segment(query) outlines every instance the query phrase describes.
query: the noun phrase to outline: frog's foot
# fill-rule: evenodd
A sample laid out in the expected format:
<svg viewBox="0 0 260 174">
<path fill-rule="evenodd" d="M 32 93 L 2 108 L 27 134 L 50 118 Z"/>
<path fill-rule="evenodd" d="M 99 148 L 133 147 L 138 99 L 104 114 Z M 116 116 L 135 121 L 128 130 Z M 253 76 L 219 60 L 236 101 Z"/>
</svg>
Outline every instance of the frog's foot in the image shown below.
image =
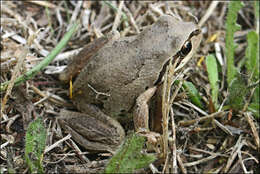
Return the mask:
<svg viewBox="0 0 260 174">
<path fill-rule="evenodd" d="M 160 139 L 160 134 L 155 132 L 152 132 L 146 129 L 141 128 L 137 131 L 137 135 L 138 134 L 147 138 L 148 142 L 154 145 L 157 144 L 159 137 Z"/>
<path fill-rule="evenodd" d="M 98 115 L 92 116 L 92 112 L 96 110 L 92 108 L 88 113 L 88 114 L 76 112 L 62 110 L 58 119 L 59 122 L 63 129 L 64 129 L 71 134 L 73 139 L 82 146 L 86 149 L 93 151 L 108 151 L 114 153 L 120 144 L 123 142 L 125 135 L 124 131 L 121 125 L 115 120 L 107 116 L 102 112 L 97 112 Z"/>
</svg>

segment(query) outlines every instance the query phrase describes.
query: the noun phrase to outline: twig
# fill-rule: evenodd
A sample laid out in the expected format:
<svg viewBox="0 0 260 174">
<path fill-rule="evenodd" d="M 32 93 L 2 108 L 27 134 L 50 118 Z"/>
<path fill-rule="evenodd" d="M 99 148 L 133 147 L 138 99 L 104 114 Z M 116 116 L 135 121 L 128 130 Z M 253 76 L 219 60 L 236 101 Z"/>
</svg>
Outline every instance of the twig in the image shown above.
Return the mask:
<svg viewBox="0 0 260 174">
<path fill-rule="evenodd" d="M 149 168 L 151 169 L 152 173 L 159 173 L 158 169 L 151 163 L 150 165 L 149 163 Z"/>
<path fill-rule="evenodd" d="M 244 163 L 242 159 L 241 150 L 241 148 L 238 152 L 238 159 L 241 166 L 244 172 L 245 173 L 249 173 L 246 168 Z"/>
<path fill-rule="evenodd" d="M 220 154 L 221 153 L 216 153 L 208 151 L 201 149 L 200 149 L 193 147 L 188 148 L 193 151 L 201 152 L 204 153 L 208 154 L 212 156 L 214 155 L 218 156 L 229 157 L 228 155 Z"/>
<path fill-rule="evenodd" d="M 9 144 L 13 144 L 15 141 L 15 139 L 13 135 L 0 134 L 1 135 L 1 139 L 5 139 L 7 142 L 0 145 L 0 149 L 4 148 L 5 147 Z"/>
<path fill-rule="evenodd" d="M 168 76 L 169 66 L 167 66 L 166 71 L 164 76 L 166 79 L 164 81 L 162 91 L 162 120 L 163 136 L 163 156 L 166 161 L 168 150 L 168 118 L 167 111 L 169 106 L 168 105 L 169 98 L 168 96 L 169 94 L 167 90 L 167 83 L 168 79 L 167 78 Z"/>
<path fill-rule="evenodd" d="M 72 146 L 76 151 L 77 155 L 79 155 L 80 159 L 87 163 L 90 163 L 90 161 L 84 154 L 72 139 L 70 139 L 71 144 Z"/>
<path fill-rule="evenodd" d="M 204 121 L 208 119 L 211 119 L 216 117 L 220 117 L 224 116 L 226 112 L 222 111 L 218 112 L 217 112 L 206 116 L 191 120 L 185 121 L 180 121 L 179 120 L 178 125 L 183 126 L 188 126 L 197 122 L 200 123 L 198 122 Z"/>
<path fill-rule="evenodd" d="M 173 101 L 175 98 L 180 88 L 180 85 L 179 87 L 171 97 L 171 87 L 174 81 L 173 77 L 175 72 L 175 69 L 178 61 L 179 60 L 175 61 L 174 65 L 172 65 L 172 61 L 170 61 L 168 66 L 167 67 L 164 75 L 164 79 L 162 91 L 162 119 L 163 137 L 163 154 L 165 160 L 168 153 L 168 118 L 171 106 L 172 106 Z"/>
<path fill-rule="evenodd" d="M 52 150 L 53 149 L 61 143 L 71 138 L 71 136 L 69 133 L 67 136 L 63 138 L 51 145 L 45 148 L 44 153 L 45 154 Z"/>
<path fill-rule="evenodd" d="M 116 31 L 120 23 L 120 19 L 122 14 L 122 8 L 124 4 L 124 1 L 120 1 L 120 2 L 117 12 L 115 19 L 113 24 L 112 31 Z"/>
<path fill-rule="evenodd" d="M 189 102 L 183 101 L 185 102 L 180 101 L 179 103 L 189 106 L 193 108 L 197 111 L 201 113 L 201 114 L 206 116 L 207 114 L 208 116 L 208 113 L 204 111 L 195 105 Z"/>
<path fill-rule="evenodd" d="M 28 52 L 28 47 L 24 47 L 20 46 L 20 48 L 18 48 L 18 49 L 15 53 L 15 54 L 17 57 L 18 61 L 16 65 L 12 74 L 12 76 L 9 84 L 8 85 L 6 93 L 2 101 L 1 109 L 1 113 L 5 112 L 4 111 L 5 105 L 8 100 L 8 98 L 11 93 L 15 83 L 15 81 L 20 72 L 21 69 Z"/>
<path fill-rule="evenodd" d="M 246 118 L 248 123 L 249 124 L 253 134 L 254 140 L 258 149 L 260 150 L 260 142 L 258 133 L 254 123 L 250 116 L 248 112 L 246 112 L 245 115 Z"/>
<path fill-rule="evenodd" d="M 219 2 L 220 1 L 212 1 L 212 2 L 207 10 L 205 14 L 201 19 L 198 25 L 200 27 L 204 24 L 211 15 L 214 10 L 217 6 Z"/>
<path fill-rule="evenodd" d="M 126 10 L 126 14 L 127 16 L 130 20 L 129 21 L 131 25 L 135 28 L 137 34 L 141 33 L 140 32 L 140 30 L 136 23 L 136 22 L 132 14 L 128 8 L 124 5 L 123 9 L 124 9 L 125 12 Z"/>
<path fill-rule="evenodd" d="M 53 97 L 55 96 L 54 94 L 50 95 L 47 95 L 43 92 L 34 86 L 32 85 L 30 86 L 34 91 L 35 92 L 41 96 L 41 97 L 46 98 L 52 102 L 58 104 L 59 106 L 63 106 L 72 107 L 72 105 L 61 99 L 57 97 Z"/>
<path fill-rule="evenodd" d="M 27 1 L 41 6 L 47 7 L 52 9 L 56 9 L 59 8 L 59 10 L 64 11 L 65 11 L 67 10 L 63 8 L 55 5 L 56 4 L 53 4 L 47 1 L 36 1 L 30 0 L 32 1 Z"/>
<path fill-rule="evenodd" d="M 8 133 L 12 133 L 11 128 L 10 130 L 11 125 L 15 122 L 15 120 L 21 116 L 20 114 L 16 114 L 16 115 L 10 118 L 6 126 L 6 130 Z"/>
<path fill-rule="evenodd" d="M 178 163 L 183 174 L 186 174 L 187 172 L 187 171 L 183 163 L 179 153 L 177 153 L 177 157 Z"/>
<path fill-rule="evenodd" d="M 206 158 L 203 158 L 203 159 L 188 163 L 184 163 L 184 166 L 188 167 L 200 164 L 208 161 L 213 159 L 217 157 L 217 155 L 213 155 Z"/>
<path fill-rule="evenodd" d="M 224 170 L 224 173 L 227 173 L 229 170 L 232 164 L 238 153 L 238 151 L 242 148 L 245 143 L 246 142 L 242 141 L 242 135 L 240 135 L 239 139 L 237 141 L 236 145 L 234 146 L 230 156 L 227 162 L 227 164 Z"/>
<path fill-rule="evenodd" d="M 38 101 L 32 104 L 35 106 L 36 106 L 48 99 L 50 96 L 48 95 L 44 97 Z"/>
<path fill-rule="evenodd" d="M 177 155 L 176 140 L 176 127 L 175 123 L 173 110 L 171 106 L 171 110 L 170 114 L 172 122 L 172 136 L 173 140 L 172 145 L 172 161 L 173 159 L 172 166 L 173 164 L 172 169 L 173 167 L 172 171 L 173 173 L 177 173 L 178 169 L 177 171 Z"/>
<path fill-rule="evenodd" d="M 162 173 L 169 173 L 169 168 L 168 164 L 169 160 L 169 154 L 166 154 L 166 157 L 165 162 L 163 168 Z M 167 142 L 168 142 L 168 141 L 167 140 Z"/>
<path fill-rule="evenodd" d="M 214 123 L 221 129 L 228 134 L 232 136 L 233 136 L 233 133 L 227 128 L 225 126 L 215 119 L 213 119 L 213 123 Z"/>
<path fill-rule="evenodd" d="M 80 11 L 80 9 L 82 5 L 82 1 L 77 1 L 77 4 L 74 10 L 70 19 L 70 22 L 67 28 L 70 28 L 74 22 L 75 20 L 76 22 L 76 19 Z"/>
<path fill-rule="evenodd" d="M 116 7 L 108 1 L 102 1 L 116 12 L 118 12 L 118 8 Z M 129 24 L 128 23 L 128 19 L 125 13 L 123 11 L 122 13 L 122 19 L 124 23 L 125 21 L 126 28 Z"/>
<path fill-rule="evenodd" d="M 30 34 L 34 33 L 30 27 L 28 27 L 28 25 L 24 22 L 25 20 L 21 15 L 20 17 L 19 13 L 16 13 L 5 5 L 4 4 L 3 6 L 1 2 L 2 7 L 1 9 L 3 13 L 4 12 L 10 15 L 11 16 L 12 16 L 25 28 L 23 29 L 28 29 L 29 33 Z"/>
</svg>

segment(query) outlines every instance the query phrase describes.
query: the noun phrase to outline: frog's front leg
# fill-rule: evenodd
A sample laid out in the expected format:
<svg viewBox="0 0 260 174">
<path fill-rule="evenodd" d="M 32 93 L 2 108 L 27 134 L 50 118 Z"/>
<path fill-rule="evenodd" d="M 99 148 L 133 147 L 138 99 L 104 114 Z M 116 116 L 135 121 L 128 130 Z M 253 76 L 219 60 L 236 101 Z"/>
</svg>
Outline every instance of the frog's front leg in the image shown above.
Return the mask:
<svg viewBox="0 0 260 174">
<path fill-rule="evenodd" d="M 83 113 L 62 110 L 58 119 L 59 123 L 61 124 L 62 128 L 66 130 L 71 134 L 73 139 L 78 143 L 85 148 L 89 150 L 98 151 L 108 151 L 114 153 L 115 151 L 124 139 L 125 135 L 124 129 L 122 127 L 119 122 L 110 117 L 106 115 L 96 107 L 92 105 L 85 105 L 85 109 L 87 114 Z"/>
<path fill-rule="evenodd" d="M 154 138 L 158 137 L 159 135 L 158 133 L 152 132 L 149 131 L 149 109 L 148 102 L 156 92 L 157 88 L 156 86 L 155 86 L 148 89 L 139 96 L 136 101 L 136 105 L 133 113 L 134 121 L 135 131 L 140 133 L 144 133 L 144 135 L 150 138 L 152 138 L 152 141 L 156 141 Z"/>
</svg>

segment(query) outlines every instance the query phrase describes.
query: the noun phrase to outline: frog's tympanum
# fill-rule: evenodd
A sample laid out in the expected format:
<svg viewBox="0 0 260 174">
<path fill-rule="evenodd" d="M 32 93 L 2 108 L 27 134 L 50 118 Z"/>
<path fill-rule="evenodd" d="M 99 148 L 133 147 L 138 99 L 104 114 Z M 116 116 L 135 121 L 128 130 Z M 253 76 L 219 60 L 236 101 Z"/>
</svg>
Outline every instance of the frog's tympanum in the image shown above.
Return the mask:
<svg viewBox="0 0 260 174">
<path fill-rule="evenodd" d="M 162 77 L 161 72 L 166 62 L 170 59 L 177 56 L 181 56 L 185 62 L 190 58 L 199 44 L 201 39 L 200 29 L 194 23 L 179 21 L 175 17 L 168 15 L 163 15 L 152 25 L 146 28 L 139 34 L 135 36 L 111 39 L 87 60 L 83 68 L 73 84 L 73 102 L 77 108 L 82 113 L 74 112 L 61 112 L 60 120 L 64 128 L 68 130 L 76 141 L 85 148 L 90 150 L 114 152 L 122 142 L 125 136 L 124 130 L 118 120 L 123 117 L 134 119 L 135 130 L 149 130 L 148 117 L 149 108 L 147 104 L 148 100 L 153 96 Z M 81 51 L 80 55 L 85 55 Z M 182 62 L 179 66 L 183 66 Z"/>
</svg>

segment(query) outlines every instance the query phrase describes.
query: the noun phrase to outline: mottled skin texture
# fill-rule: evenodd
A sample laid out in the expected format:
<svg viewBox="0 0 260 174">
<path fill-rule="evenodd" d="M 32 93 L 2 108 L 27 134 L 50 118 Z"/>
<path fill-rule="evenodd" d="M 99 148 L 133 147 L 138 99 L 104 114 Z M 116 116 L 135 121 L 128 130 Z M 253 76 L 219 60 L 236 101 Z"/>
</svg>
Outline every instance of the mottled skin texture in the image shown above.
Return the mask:
<svg viewBox="0 0 260 174">
<path fill-rule="evenodd" d="M 73 102 L 81 112 L 86 114 L 78 114 L 75 112 L 62 112 L 60 120 L 64 128 L 68 130 L 76 141 L 87 149 L 102 151 L 103 150 L 113 152 L 116 148 L 123 140 L 125 135 L 123 129 L 120 124 L 116 119 L 134 114 L 134 123 L 136 129 L 140 127 L 148 130 L 148 107 L 146 103 L 152 96 L 157 88 L 155 84 L 165 63 L 179 52 L 187 40 L 192 41 L 192 50 L 185 57 L 190 57 L 198 46 L 202 37 L 198 35 L 192 36 L 192 32 L 199 30 L 197 26 L 190 22 L 186 22 L 178 21 L 176 18 L 169 15 L 164 15 L 159 18 L 157 22 L 147 28 L 137 36 L 127 37 L 111 40 L 101 48 L 92 57 L 87 59 L 85 66 L 73 84 Z M 142 100 L 146 100 L 144 105 Z M 138 107 L 134 107 L 136 103 Z M 85 55 L 81 53 L 78 55 Z"/>
</svg>

